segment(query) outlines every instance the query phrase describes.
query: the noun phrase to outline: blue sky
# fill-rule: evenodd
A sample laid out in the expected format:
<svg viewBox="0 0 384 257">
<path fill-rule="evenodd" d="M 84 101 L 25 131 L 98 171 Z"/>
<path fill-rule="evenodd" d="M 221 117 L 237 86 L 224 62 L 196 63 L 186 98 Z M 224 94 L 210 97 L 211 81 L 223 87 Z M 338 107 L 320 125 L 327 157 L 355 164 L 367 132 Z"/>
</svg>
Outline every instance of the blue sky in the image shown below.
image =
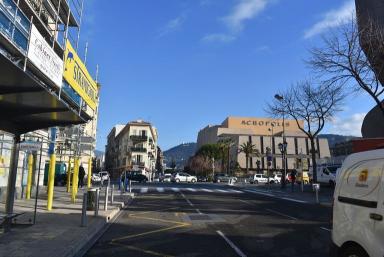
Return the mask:
<svg viewBox="0 0 384 257">
<path fill-rule="evenodd" d="M 99 79 L 102 84 L 98 128 L 97 149 L 104 150 L 107 135 L 115 124 L 122 124 L 135 119 L 142 119 L 150 121 L 159 129 L 159 145 L 165 150 L 182 142 L 195 141 L 199 130 L 207 125 L 221 123 L 228 115 L 245 116 L 266 116 L 264 109 L 267 101 L 271 100 L 274 94 L 285 89 L 296 81 L 311 77 L 310 72 L 303 61 L 308 57 L 308 48 L 321 44 L 321 33 L 326 33 L 350 17 L 353 10 L 353 0 L 325 0 L 319 1 L 293 0 L 122 0 L 108 1 L 86 0 L 84 21 L 81 38 L 83 49 L 86 41 L 89 41 L 88 64 L 89 69 L 93 75 L 97 63 L 100 67 Z M 359 135 L 359 129 L 364 114 L 370 110 L 374 102 L 362 93 L 346 98 L 344 110 L 323 131 Z"/>
</svg>

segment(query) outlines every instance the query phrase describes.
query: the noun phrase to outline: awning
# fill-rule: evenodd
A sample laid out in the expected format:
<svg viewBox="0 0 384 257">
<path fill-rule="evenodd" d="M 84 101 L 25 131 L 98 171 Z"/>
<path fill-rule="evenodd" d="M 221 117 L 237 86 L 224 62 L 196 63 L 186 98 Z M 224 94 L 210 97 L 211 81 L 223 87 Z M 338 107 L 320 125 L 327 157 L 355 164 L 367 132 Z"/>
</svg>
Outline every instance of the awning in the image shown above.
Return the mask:
<svg viewBox="0 0 384 257">
<path fill-rule="evenodd" d="M 67 103 L 63 99 L 59 99 L 58 95 L 51 89 L 45 86 L 37 79 L 21 69 L 8 59 L 4 55 L 0 54 L 0 129 L 15 134 L 21 134 L 39 129 L 55 126 L 64 126 L 74 124 L 79 124 L 84 123 L 92 118 L 82 111 L 80 114 Z"/>
</svg>

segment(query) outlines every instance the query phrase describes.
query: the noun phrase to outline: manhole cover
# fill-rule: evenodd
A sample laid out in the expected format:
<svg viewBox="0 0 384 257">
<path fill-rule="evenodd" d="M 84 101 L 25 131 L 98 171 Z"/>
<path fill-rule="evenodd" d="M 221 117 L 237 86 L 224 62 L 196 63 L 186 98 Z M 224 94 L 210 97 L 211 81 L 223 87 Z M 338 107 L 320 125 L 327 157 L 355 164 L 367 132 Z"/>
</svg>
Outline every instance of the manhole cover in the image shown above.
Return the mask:
<svg viewBox="0 0 384 257">
<path fill-rule="evenodd" d="M 190 220 L 210 220 L 211 218 L 207 215 L 189 215 Z"/>
</svg>

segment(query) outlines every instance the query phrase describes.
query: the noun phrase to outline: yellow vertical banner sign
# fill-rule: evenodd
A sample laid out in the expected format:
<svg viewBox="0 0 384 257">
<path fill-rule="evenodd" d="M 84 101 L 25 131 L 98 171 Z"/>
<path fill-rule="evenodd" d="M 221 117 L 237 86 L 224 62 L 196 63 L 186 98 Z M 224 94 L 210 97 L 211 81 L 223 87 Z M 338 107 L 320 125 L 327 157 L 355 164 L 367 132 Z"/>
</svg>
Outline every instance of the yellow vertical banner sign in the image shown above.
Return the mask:
<svg viewBox="0 0 384 257">
<path fill-rule="evenodd" d="M 81 97 L 89 106 L 91 109 L 95 110 L 97 103 L 98 88 L 96 83 L 89 73 L 85 65 L 81 60 L 69 41 L 67 39 L 66 46 L 64 65 L 64 72 L 63 77 L 68 83 Z"/>
<path fill-rule="evenodd" d="M 33 167 L 33 162 L 34 160 L 33 155 L 31 152 L 28 157 L 28 169 L 27 184 L 26 195 L 26 199 L 29 200 L 31 196 L 32 179 Z"/>
</svg>

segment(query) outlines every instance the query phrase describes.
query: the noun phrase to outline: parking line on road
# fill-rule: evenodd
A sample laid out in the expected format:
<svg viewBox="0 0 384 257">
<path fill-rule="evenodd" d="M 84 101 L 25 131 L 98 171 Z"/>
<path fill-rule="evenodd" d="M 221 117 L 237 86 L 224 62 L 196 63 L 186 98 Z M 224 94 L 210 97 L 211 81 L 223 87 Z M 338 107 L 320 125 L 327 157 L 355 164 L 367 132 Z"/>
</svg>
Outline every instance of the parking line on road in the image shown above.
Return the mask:
<svg viewBox="0 0 384 257">
<path fill-rule="evenodd" d="M 290 216 L 280 212 L 269 209 L 266 209 L 267 211 L 281 216 L 295 220 L 299 220 L 297 218 Z"/>
<path fill-rule="evenodd" d="M 158 192 L 164 192 L 164 188 L 162 187 L 158 187 L 156 188 Z"/>
<path fill-rule="evenodd" d="M 178 188 L 173 187 L 172 190 L 175 192 L 179 192 L 181 190 Z"/>
<path fill-rule="evenodd" d="M 234 249 L 237 254 L 241 257 L 247 257 L 234 243 L 230 240 L 219 230 L 215 232 L 217 232 L 231 247 L 233 249 Z"/>
<path fill-rule="evenodd" d="M 215 190 L 218 192 L 225 193 L 230 193 L 226 190 L 218 189 Z"/>
<path fill-rule="evenodd" d="M 331 229 L 326 228 L 324 227 L 320 227 L 320 229 L 330 232 L 331 232 Z"/>
<path fill-rule="evenodd" d="M 203 191 L 208 192 L 214 192 L 212 190 L 203 188 L 204 189 L 200 189 Z"/>
<path fill-rule="evenodd" d="M 196 189 L 192 188 L 186 188 L 187 190 L 192 192 L 196 192 Z"/>
<path fill-rule="evenodd" d="M 140 192 L 143 193 L 147 193 L 148 192 L 148 188 L 146 187 L 142 187 L 144 188 L 141 188 Z"/>
<path fill-rule="evenodd" d="M 231 189 L 228 191 L 232 192 L 237 193 L 243 193 L 243 192 L 238 190 Z"/>
</svg>

